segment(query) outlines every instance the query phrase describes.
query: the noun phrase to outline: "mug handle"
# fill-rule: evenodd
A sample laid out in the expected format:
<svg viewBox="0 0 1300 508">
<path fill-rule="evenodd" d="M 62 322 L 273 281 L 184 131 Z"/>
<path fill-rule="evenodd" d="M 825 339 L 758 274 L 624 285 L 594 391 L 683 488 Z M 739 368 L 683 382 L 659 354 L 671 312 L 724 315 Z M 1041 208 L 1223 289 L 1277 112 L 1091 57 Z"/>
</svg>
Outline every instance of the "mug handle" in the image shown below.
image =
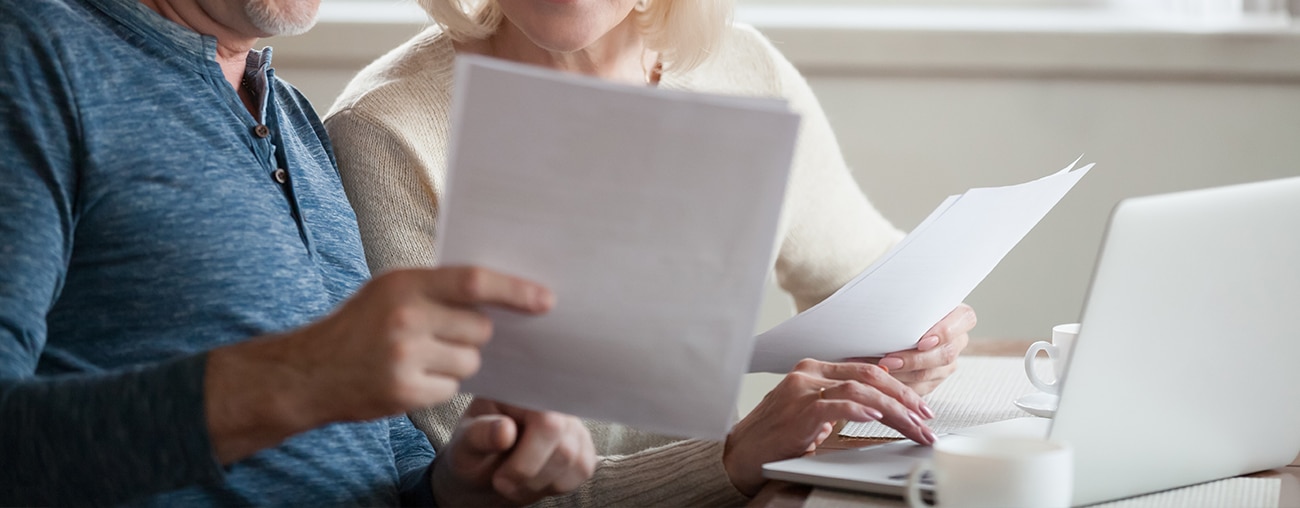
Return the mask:
<svg viewBox="0 0 1300 508">
<path fill-rule="evenodd" d="M 905 494 L 905 498 L 911 508 L 932 508 L 938 505 L 927 503 L 923 498 L 920 490 L 921 478 L 925 472 L 933 470 L 933 461 L 930 459 L 923 459 L 914 464 L 908 475 Z"/>
<path fill-rule="evenodd" d="M 1058 394 L 1059 390 L 1059 378 L 1050 383 L 1045 382 L 1038 376 L 1036 357 L 1039 350 L 1046 352 L 1049 359 L 1054 363 L 1059 350 L 1054 344 L 1044 341 L 1039 341 L 1032 344 L 1025 355 L 1024 364 L 1029 380 L 1034 387 L 1043 392 L 1054 394 Z"/>
</svg>

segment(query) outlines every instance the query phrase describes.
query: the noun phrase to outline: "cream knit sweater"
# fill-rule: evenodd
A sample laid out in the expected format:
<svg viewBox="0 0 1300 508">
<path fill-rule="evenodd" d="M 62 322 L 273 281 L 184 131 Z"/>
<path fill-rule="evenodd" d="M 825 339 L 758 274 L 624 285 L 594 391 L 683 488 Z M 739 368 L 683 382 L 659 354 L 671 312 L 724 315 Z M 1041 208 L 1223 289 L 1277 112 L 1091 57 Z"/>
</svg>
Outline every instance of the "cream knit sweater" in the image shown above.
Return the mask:
<svg viewBox="0 0 1300 508">
<path fill-rule="evenodd" d="M 359 72 L 334 105 L 324 121 L 334 145 L 345 189 L 356 211 L 369 265 L 374 274 L 400 267 L 433 265 L 438 204 L 446 173 L 454 50 L 451 40 L 432 27 Z M 701 66 L 683 74 L 667 70 L 658 85 L 665 88 L 738 95 L 784 97 L 803 118 L 780 225 L 775 274 L 780 285 L 792 295 L 800 311 L 829 296 L 899 240 L 903 236 L 869 204 L 849 174 L 829 124 L 805 80 L 767 40 L 751 27 L 738 25 L 730 29 L 712 56 Z M 747 499 L 731 485 L 722 464 L 723 443 L 669 438 L 603 422 L 587 422 L 601 459 L 593 479 L 573 493 L 543 501 L 548 505 L 605 506 L 609 505 L 708 506 L 740 504 Z M 414 423 L 426 432 L 437 449 L 446 445 L 471 397 L 463 393 L 444 405 L 411 414 Z"/>
</svg>

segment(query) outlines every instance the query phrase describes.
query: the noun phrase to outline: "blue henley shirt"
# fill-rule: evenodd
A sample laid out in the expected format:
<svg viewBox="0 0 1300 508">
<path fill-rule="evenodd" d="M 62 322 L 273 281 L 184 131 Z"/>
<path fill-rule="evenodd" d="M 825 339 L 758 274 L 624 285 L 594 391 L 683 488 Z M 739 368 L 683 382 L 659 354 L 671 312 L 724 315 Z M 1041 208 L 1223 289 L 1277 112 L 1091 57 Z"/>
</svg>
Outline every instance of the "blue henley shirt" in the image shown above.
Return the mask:
<svg viewBox="0 0 1300 508">
<path fill-rule="evenodd" d="M 245 78 L 262 95 L 260 116 L 249 115 L 215 61 L 216 41 L 172 23 L 133 0 L 0 0 L 0 505 L 56 504 L 221 505 L 395 505 L 400 499 L 429 501 L 428 470 L 434 454 L 426 438 L 404 417 L 329 426 L 292 437 L 278 447 L 225 467 L 214 461 L 206 425 L 202 392 L 206 351 L 253 337 L 301 326 L 327 313 L 369 277 L 354 216 L 343 192 L 325 131 L 304 97 L 270 70 L 270 49 L 250 53 Z"/>
</svg>

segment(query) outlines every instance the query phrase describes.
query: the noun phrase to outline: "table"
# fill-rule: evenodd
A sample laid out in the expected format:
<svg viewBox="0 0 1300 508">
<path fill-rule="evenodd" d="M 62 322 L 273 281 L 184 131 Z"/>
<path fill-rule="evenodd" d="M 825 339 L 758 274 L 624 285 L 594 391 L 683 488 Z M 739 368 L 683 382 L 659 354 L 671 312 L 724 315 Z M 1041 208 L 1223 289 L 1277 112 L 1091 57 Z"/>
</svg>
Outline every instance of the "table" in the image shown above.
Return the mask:
<svg viewBox="0 0 1300 508">
<path fill-rule="evenodd" d="M 752 507 L 771 508 L 800 508 L 813 489 L 809 486 L 780 481 L 769 481 L 748 505 Z M 1279 507 L 1300 507 L 1300 455 L 1290 465 L 1272 470 L 1252 474 L 1248 477 L 1271 478 L 1278 478 L 1282 479 Z M 1003 340 L 972 341 L 962 355 L 969 356 L 996 356 L 1017 357 L 1023 355 L 1033 341 Z M 838 436 L 842 421 L 829 438 L 818 448 L 817 452 L 824 452 L 858 448 L 893 441 L 888 439 L 860 438 L 847 438 Z M 872 496 L 873 504 L 883 506 L 907 506 L 901 499 Z"/>
</svg>

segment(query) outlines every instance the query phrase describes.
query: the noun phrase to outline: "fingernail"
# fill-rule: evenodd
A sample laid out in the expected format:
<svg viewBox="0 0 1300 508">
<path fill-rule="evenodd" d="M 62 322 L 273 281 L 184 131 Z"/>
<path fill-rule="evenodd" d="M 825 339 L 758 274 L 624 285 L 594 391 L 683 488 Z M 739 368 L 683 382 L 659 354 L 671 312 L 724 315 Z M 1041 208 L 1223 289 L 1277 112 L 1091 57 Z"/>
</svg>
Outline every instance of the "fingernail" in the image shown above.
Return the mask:
<svg viewBox="0 0 1300 508">
<path fill-rule="evenodd" d="M 940 340 L 937 335 L 930 335 L 920 340 L 917 345 L 917 349 L 920 351 L 925 351 L 935 347 L 939 344 Z"/>
<path fill-rule="evenodd" d="M 937 441 L 937 437 L 931 429 L 927 428 L 923 428 L 922 431 L 923 434 L 928 441 L 927 445 L 928 444 L 933 444 Z"/>
<path fill-rule="evenodd" d="M 909 411 L 908 414 L 910 419 L 915 425 L 924 429 L 926 427 L 924 423 L 924 419 L 920 415 L 913 411 Z"/>
<path fill-rule="evenodd" d="M 865 410 L 866 413 L 874 419 L 878 421 L 883 419 L 884 417 L 883 413 L 877 409 L 868 407 Z"/>
<path fill-rule="evenodd" d="M 550 309 L 554 304 L 555 298 L 553 293 L 548 290 L 537 288 L 534 293 L 534 302 L 536 307 L 540 309 Z"/>
<path fill-rule="evenodd" d="M 927 420 L 935 418 L 935 413 L 923 402 L 921 402 L 920 407 L 921 413 Z"/>
<path fill-rule="evenodd" d="M 887 357 L 880 360 L 878 365 L 888 370 L 892 371 L 900 369 L 904 366 L 904 362 L 901 358 L 893 357 Z"/>
</svg>

